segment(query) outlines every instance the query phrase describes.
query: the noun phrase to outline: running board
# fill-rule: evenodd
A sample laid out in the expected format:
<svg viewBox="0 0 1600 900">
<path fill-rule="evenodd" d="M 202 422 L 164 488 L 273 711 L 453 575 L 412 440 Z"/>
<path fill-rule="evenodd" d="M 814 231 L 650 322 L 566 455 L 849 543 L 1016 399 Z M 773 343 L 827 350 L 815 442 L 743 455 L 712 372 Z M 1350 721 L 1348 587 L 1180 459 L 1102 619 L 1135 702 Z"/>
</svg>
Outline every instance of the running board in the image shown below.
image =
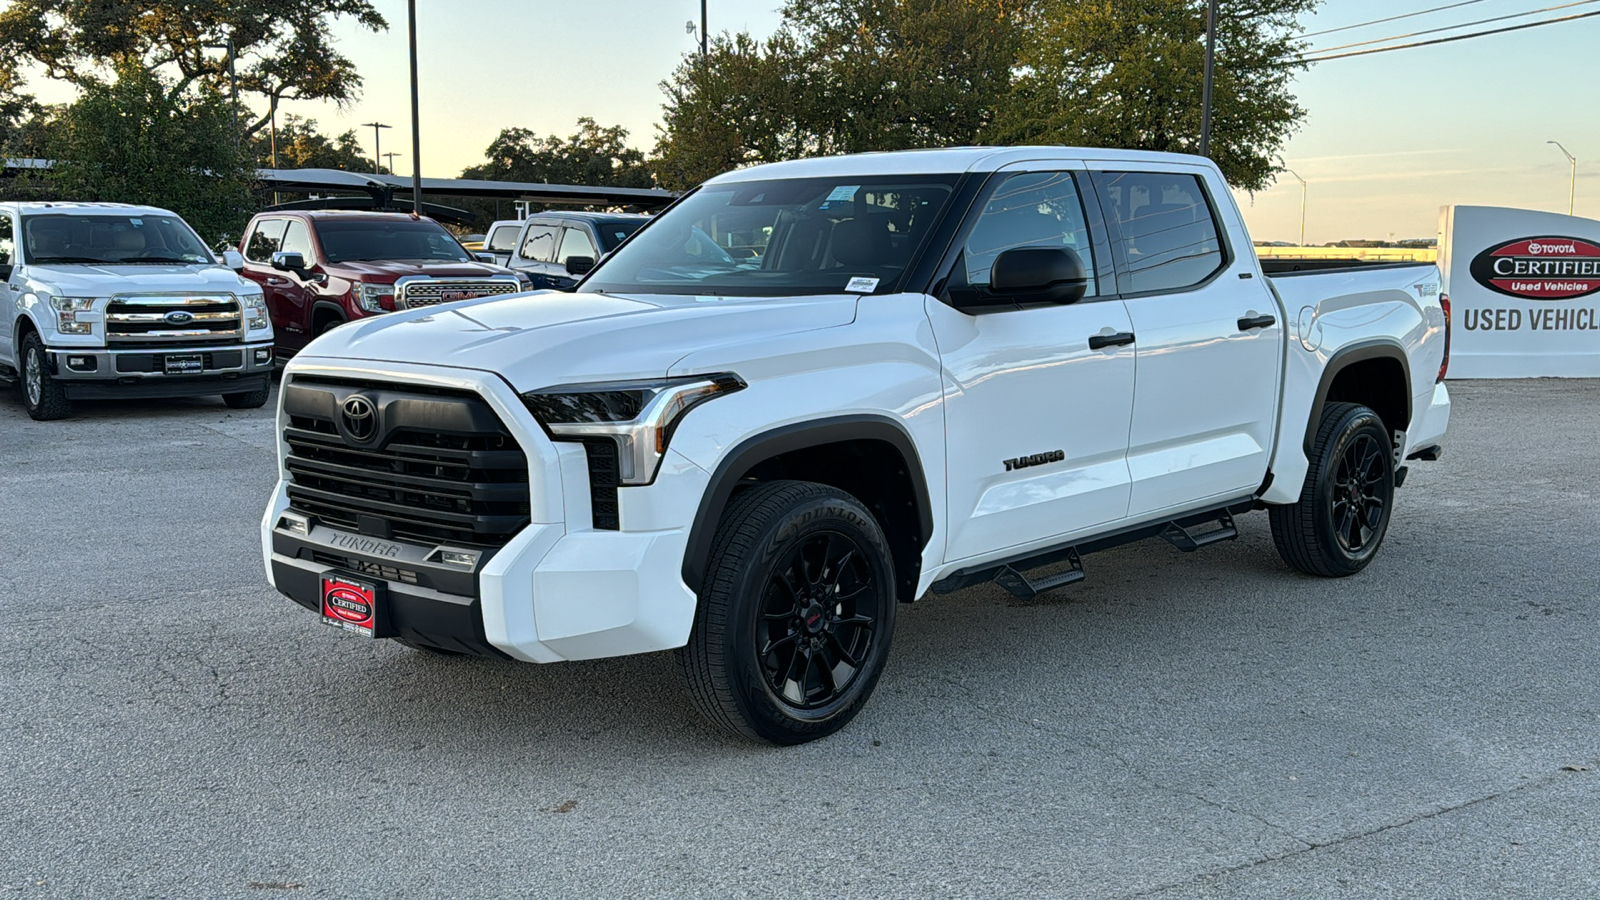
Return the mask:
<svg viewBox="0 0 1600 900">
<path fill-rule="evenodd" d="M 1023 572 L 1010 565 L 1000 566 L 996 571 L 993 580 L 1003 588 L 1019 599 L 1024 600 L 1032 600 L 1039 594 L 1084 580 L 1086 576 L 1079 555 L 1073 547 L 1066 550 L 1066 560 L 1070 566 L 1067 570 L 1037 579 L 1031 579 Z"/>
<path fill-rule="evenodd" d="M 1203 547 L 1223 541 L 1237 539 L 1238 532 L 1230 512 L 1222 510 L 1216 522 L 1217 528 L 1201 533 L 1196 533 L 1190 528 L 1176 522 L 1169 523 L 1162 531 L 1160 536 L 1182 552 L 1193 552 Z"/>
</svg>

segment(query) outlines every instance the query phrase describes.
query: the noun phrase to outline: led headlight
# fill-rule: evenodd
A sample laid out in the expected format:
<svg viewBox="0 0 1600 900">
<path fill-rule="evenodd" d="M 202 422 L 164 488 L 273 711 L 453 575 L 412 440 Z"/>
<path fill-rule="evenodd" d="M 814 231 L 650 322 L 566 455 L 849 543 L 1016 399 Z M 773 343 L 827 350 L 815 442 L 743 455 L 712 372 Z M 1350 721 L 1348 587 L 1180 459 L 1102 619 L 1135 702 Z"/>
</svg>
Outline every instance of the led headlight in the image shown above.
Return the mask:
<svg viewBox="0 0 1600 900">
<path fill-rule="evenodd" d="M 92 329 L 92 321 L 77 321 L 78 313 L 91 311 L 95 298 L 85 297 L 60 297 L 52 296 L 49 303 L 57 312 L 58 319 L 57 324 L 58 331 L 63 334 L 90 334 Z"/>
<path fill-rule="evenodd" d="M 266 302 L 264 296 L 260 294 L 247 294 L 240 297 L 247 322 L 247 330 L 258 330 L 267 328 L 269 324 L 269 317 Z"/>
<path fill-rule="evenodd" d="M 394 309 L 394 284 L 366 284 L 357 285 L 358 294 L 357 298 L 361 307 L 368 312 L 382 312 Z"/>
<path fill-rule="evenodd" d="M 581 441 L 607 439 L 617 443 L 619 476 L 621 484 L 639 485 L 651 483 L 677 423 L 692 408 L 715 397 L 745 388 L 745 383 L 734 374 L 724 373 L 638 381 L 559 386 L 523 394 L 524 402 L 555 440 Z"/>
</svg>

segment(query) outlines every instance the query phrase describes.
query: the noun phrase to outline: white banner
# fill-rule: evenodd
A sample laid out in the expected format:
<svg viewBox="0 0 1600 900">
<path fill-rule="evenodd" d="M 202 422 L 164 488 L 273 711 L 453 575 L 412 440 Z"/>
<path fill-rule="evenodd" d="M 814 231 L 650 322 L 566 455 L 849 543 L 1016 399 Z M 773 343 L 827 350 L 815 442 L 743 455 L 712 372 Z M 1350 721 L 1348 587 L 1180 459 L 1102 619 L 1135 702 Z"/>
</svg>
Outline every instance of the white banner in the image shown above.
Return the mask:
<svg viewBox="0 0 1600 900">
<path fill-rule="evenodd" d="M 1439 242 L 1439 263 L 1452 308 L 1451 378 L 1600 377 L 1600 221 L 1532 210 L 1455 205 L 1442 209 Z"/>
</svg>

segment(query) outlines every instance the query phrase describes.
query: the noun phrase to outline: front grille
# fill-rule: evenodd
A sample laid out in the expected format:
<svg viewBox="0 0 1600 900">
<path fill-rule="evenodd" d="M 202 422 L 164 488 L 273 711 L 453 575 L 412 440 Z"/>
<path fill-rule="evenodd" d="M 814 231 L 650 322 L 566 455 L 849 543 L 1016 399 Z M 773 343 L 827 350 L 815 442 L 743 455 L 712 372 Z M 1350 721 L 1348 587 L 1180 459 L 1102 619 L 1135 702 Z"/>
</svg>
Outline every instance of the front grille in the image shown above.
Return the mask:
<svg viewBox="0 0 1600 900">
<path fill-rule="evenodd" d="M 396 285 L 395 302 L 397 309 L 412 309 L 481 296 L 515 293 L 519 288 L 518 284 L 506 280 L 484 279 L 431 279 L 427 280 L 401 282 Z"/>
<path fill-rule="evenodd" d="M 343 555 L 313 550 L 310 557 L 316 562 L 348 570 L 358 574 L 393 582 L 417 585 L 421 583 L 416 571 L 369 561 Z"/>
<path fill-rule="evenodd" d="M 108 346 L 114 347 L 179 342 L 194 345 L 210 345 L 237 342 L 242 336 L 242 311 L 236 299 L 229 295 L 152 295 L 114 297 L 107 308 L 105 319 Z"/>
<path fill-rule="evenodd" d="M 120 373 L 138 373 L 163 372 L 166 354 L 119 354 L 116 359 L 116 371 Z M 236 350 L 210 351 L 201 354 L 203 371 L 240 368 L 243 363 L 243 352 Z M 171 354 L 175 356 L 186 356 L 191 355 L 186 352 Z"/>
<path fill-rule="evenodd" d="M 618 489 L 620 482 L 620 470 L 617 444 L 612 439 L 602 438 L 584 442 L 587 460 L 591 500 L 592 525 L 595 529 L 608 530 L 620 530 L 620 515 L 618 503 Z"/>
<path fill-rule="evenodd" d="M 354 382 L 300 376 L 284 391 L 289 507 L 333 527 L 364 534 L 424 543 L 499 548 L 531 521 L 527 458 L 512 436 L 485 401 L 476 394 L 438 389 L 413 389 L 401 384 Z M 377 412 L 377 434 L 367 442 L 352 439 L 340 424 L 341 404 L 354 393 L 368 398 Z"/>
</svg>

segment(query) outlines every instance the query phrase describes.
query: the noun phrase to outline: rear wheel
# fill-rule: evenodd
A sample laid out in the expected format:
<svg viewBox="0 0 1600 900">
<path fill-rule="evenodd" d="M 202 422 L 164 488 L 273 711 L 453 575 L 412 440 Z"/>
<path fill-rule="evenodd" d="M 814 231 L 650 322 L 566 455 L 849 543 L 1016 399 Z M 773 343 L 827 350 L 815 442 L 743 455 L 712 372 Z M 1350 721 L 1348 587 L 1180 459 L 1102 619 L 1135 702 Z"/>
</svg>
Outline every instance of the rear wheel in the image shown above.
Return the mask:
<svg viewBox="0 0 1600 900">
<path fill-rule="evenodd" d="M 891 641 L 896 605 L 892 558 L 878 522 L 856 499 L 834 488 L 809 482 L 783 481 L 756 485 L 735 496 L 719 525 L 690 641 L 679 654 L 691 697 L 711 721 L 736 735 L 776 744 L 797 744 L 829 735 L 846 725 L 866 703 L 882 671 Z"/>
<path fill-rule="evenodd" d="M 1275 546 L 1285 562 L 1304 573 L 1328 577 L 1344 577 L 1360 571 L 1375 557 L 1389 524 L 1394 496 L 1394 464 L 1392 439 L 1380 417 L 1371 409 L 1355 403 L 1327 403 L 1310 452 L 1311 465 L 1298 502 L 1269 509 Z"/>
<path fill-rule="evenodd" d="M 37 333 L 29 332 L 21 342 L 21 366 L 19 385 L 27 412 L 35 420 L 56 420 L 70 415 L 72 408 L 63 389 L 49 371 L 48 359 L 42 342 Z"/>
</svg>

